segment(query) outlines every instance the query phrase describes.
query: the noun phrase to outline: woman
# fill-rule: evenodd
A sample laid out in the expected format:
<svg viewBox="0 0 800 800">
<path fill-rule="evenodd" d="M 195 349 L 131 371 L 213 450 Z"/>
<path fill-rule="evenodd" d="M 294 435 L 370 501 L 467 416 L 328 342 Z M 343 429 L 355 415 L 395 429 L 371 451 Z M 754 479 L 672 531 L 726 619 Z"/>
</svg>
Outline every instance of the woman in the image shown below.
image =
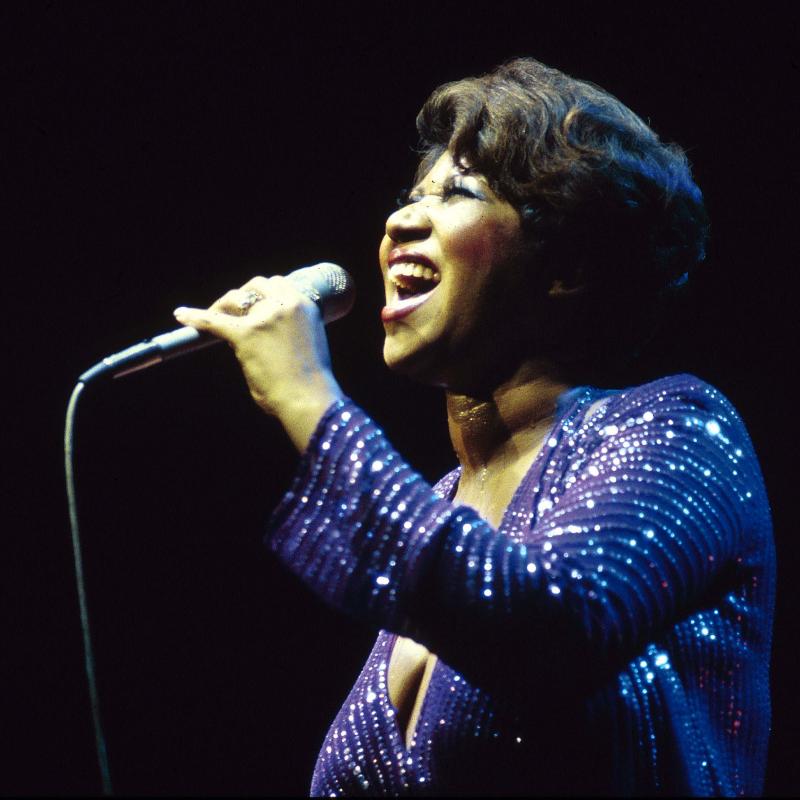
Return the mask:
<svg viewBox="0 0 800 800">
<path fill-rule="evenodd" d="M 746 432 L 734 409 L 716 390 L 690 375 L 675 376 L 618 392 L 584 386 L 587 377 L 607 374 L 648 337 L 660 305 L 702 258 L 707 225 L 701 197 L 680 149 L 664 145 L 639 118 L 606 92 L 528 59 L 521 58 L 482 78 L 445 85 L 432 95 L 417 118 L 424 149 L 415 187 L 387 223 L 379 257 L 386 290 L 384 356 L 389 367 L 446 390 L 449 431 L 461 466 L 432 489 L 407 466 L 371 420 L 343 394 L 331 373 L 324 331 L 316 307 L 283 278 L 255 278 L 208 309 L 178 309 L 177 320 L 230 341 L 258 405 L 279 419 L 302 455 L 297 479 L 275 514 L 268 539 L 272 550 L 328 602 L 381 628 L 374 650 L 324 741 L 312 781 L 313 794 L 488 793 L 751 794 L 762 787 L 769 725 L 768 665 L 774 588 L 774 554 L 765 488 Z"/>
</svg>

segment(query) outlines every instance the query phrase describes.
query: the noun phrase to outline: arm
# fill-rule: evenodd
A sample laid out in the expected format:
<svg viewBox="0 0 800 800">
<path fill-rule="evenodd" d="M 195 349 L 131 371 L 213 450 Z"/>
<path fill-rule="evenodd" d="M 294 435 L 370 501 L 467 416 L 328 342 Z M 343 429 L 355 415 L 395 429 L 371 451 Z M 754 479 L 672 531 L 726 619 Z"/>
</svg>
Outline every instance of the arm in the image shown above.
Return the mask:
<svg viewBox="0 0 800 800">
<path fill-rule="evenodd" d="M 489 527 L 472 509 L 452 505 L 438 497 L 396 453 L 373 422 L 349 401 L 339 401 L 326 412 L 303 458 L 297 480 L 273 518 L 270 546 L 319 595 L 342 610 L 419 640 L 459 669 L 475 666 L 488 680 L 509 679 L 531 661 L 557 675 L 568 662 L 573 675 L 577 664 L 614 666 L 704 598 L 753 544 L 744 541 L 754 515 L 765 508 L 761 478 L 744 429 L 731 406 L 719 394 L 695 379 L 685 378 L 632 395 L 598 431 L 585 432 L 581 459 L 570 461 L 557 502 L 534 521 L 528 545 L 518 544 Z"/>
<path fill-rule="evenodd" d="M 416 639 L 466 673 L 469 668 L 487 682 L 525 679 L 527 664 L 557 677 L 584 667 L 589 674 L 600 662 L 612 668 L 646 639 L 663 632 L 750 558 L 763 559 L 764 532 L 768 532 L 768 507 L 756 461 L 743 426 L 731 406 L 713 389 L 690 377 L 667 379 L 627 393 L 600 431 L 589 429 L 571 447 L 550 508 L 531 509 L 531 527 L 524 546 L 491 529 L 473 510 L 445 502 L 399 457 L 370 419 L 343 397 L 330 372 L 327 345 L 317 309 L 282 278 L 257 278 L 245 285 L 266 297 L 241 317 L 242 290 L 228 293 L 208 311 L 183 310 L 178 319 L 228 340 L 236 352 L 256 403 L 281 420 L 298 449 L 306 449 L 295 485 L 275 515 L 270 545 L 311 588 L 339 609 Z"/>
</svg>

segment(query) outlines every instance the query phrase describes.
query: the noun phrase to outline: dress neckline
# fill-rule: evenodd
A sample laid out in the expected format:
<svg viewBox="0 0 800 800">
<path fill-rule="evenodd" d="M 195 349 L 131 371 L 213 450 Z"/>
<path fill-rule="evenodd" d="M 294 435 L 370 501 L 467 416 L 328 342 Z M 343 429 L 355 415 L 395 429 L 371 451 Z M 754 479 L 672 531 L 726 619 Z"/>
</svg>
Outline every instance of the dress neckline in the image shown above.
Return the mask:
<svg viewBox="0 0 800 800">
<path fill-rule="evenodd" d="M 555 418 L 544 439 L 543 444 L 514 491 L 497 527 L 497 532 L 507 532 L 511 529 L 516 510 L 522 497 L 528 495 L 533 487 L 539 480 L 554 451 L 560 443 L 565 425 L 574 422 L 581 413 L 588 409 L 591 403 L 602 395 L 612 393 L 589 386 L 577 386 L 564 391 L 556 400 Z M 442 483 L 450 483 L 449 488 L 443 498 L 449 502 L 453 502 L 457 492 L 462 469 L 460 464 L 443 479 Z"/>
</svg>

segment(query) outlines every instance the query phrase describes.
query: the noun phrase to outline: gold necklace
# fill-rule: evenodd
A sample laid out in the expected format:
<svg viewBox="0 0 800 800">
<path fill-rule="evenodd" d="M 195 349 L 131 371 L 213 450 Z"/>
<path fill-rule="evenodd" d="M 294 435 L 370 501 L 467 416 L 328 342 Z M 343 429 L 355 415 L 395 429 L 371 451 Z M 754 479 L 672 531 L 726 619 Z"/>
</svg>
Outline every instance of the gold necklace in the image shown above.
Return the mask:
<svg viewBox="0 0 800 800">
<path fill-rule="evenodd" d="M 547 438 L 547 434 L 551 429 L 556 415 L 552 414 L 547 417 L 539 420 L 532 426 L 531 431 L 533 434 L 537 429 L 544 428 L 545 434 L 537 447 L 534 457 L 525 472 L 527 472 L 539 457 L 543 449 Z M 488 475 L 488 464 L 484 463 L 481 467 L 478 477 L 479 484 L 478 493 L 478 506 L 488 514 L 492 510 L 485 505 L 486 491 L 486 487 Z M 501 474 L 508 466 L 504 463 L 500 470 Z"/>
</svg>

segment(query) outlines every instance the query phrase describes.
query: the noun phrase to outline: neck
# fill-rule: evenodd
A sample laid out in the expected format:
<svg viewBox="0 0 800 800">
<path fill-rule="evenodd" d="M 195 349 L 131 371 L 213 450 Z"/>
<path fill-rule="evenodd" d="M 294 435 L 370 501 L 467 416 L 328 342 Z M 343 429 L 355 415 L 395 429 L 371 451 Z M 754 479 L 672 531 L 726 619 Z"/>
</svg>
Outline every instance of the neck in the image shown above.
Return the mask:
<svg viewBox="0 0 800 800">
<path fill-rule="evenodd" d="M 477 475 L 500 470 L 537 446 L 552 426 L 558 396 L 571 387 L 556 376 L 553 370 L 540 363 L 525 363 L 506 381 L 478 397 L 447 391 L 448 424 L 451 440 L 462 468 L 462 476 L 468 479 Z"/>
</svg>

